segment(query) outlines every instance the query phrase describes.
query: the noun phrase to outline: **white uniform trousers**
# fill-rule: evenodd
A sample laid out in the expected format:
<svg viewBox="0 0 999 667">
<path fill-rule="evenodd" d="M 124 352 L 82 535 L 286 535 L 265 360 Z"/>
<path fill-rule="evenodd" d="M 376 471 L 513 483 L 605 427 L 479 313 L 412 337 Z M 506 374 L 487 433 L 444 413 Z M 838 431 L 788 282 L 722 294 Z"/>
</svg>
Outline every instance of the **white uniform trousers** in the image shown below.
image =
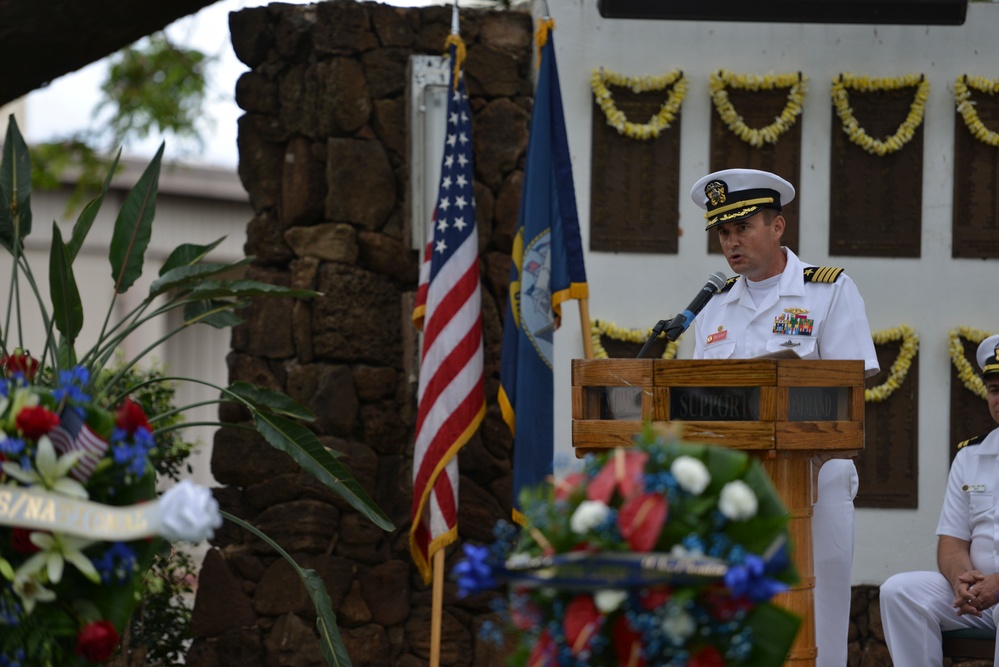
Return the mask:
<svg viewBox="0 0 999 667">
<path fill-rule="evenodd" d="M 854 509 L 853 500 L 860 484 L 854 463 L 849 459 L 834 459 L 824 463 L 819 471 L 817 501 L 813 507 L 812 526 L 815 583 L 814 600 L 814 617 L 817 653 L 816 667 L 846 667 L 847 656 L 852 577 L 851 573 L 854 545 Z"/>
<path fill-rule="evenodd" d="M 918 571 L 897 574 L 889 578 L 880 588 L 880 601 L 882 620 L 887 645 L 894 664 L 898 667 L 918 666 L 923 667 L 941 667 L 943 663 L 941 631 L 971 627 L 995 630 L 999 617 L 999 604 L 983 613 L 981 619 L 970 615 L 958 616 L 952 605 L 954 598 L 953 588 L 940 572 Z M 999 664 L 999 649 L 994 659 Z"/>
</svg>

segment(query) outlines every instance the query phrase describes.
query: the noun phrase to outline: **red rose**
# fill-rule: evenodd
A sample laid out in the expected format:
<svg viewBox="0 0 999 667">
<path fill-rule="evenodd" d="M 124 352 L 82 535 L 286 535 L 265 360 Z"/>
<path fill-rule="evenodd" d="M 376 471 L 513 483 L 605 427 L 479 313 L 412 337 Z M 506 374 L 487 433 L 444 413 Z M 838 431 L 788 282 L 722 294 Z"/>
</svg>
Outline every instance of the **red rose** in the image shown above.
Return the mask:
<svg viewBox="0 0 999 667">
<path fill-rule="evenodd" d="M 11 532 L 11 544 L 14 551 L 23 555 L 27 555 L 35 553 L 40 550 L 30 539 L 30 535 L 32 531 L 22 528 L 13 528 Z"/>
<path fill-rule="evenodd" d="M 0 360 L 5 372 L 5 375 L 9 377 L 16 373 L 22 373 L 28 381 L 32 381 L 39 367 L 39 361 L 17 349 L 12 355 L 11 355 L 4 355 Z"/>
<path fill-rule="evenodd" d="M 115 417 L 116 421 L 116 426 L 126 431 L 129 435 L 133 435 L 138 428 L 143 427 L 151 432 L 152 429 L 144 412 L 140 406 L 129 398 L 126 397 L 116 411 Z"/>
<path fill-rule="evenodd" d="M 61 423 L 59 417 L 53 412 L 42 406 L 22 408 L 16 418 L 16 424 L 25 437 L 32 440 L 38 440 L 41 436 L 46 434 Z"/>
<path fill-rule="evenodd" d="M 101 662 L 106 660 L 113 654 L 119 643 L 120 638 L 112 623 L 106 619 L 89 623 L 81 628 L 78 634 L 78 639 L 75 653 L 92 662 Z"/>
</svg>

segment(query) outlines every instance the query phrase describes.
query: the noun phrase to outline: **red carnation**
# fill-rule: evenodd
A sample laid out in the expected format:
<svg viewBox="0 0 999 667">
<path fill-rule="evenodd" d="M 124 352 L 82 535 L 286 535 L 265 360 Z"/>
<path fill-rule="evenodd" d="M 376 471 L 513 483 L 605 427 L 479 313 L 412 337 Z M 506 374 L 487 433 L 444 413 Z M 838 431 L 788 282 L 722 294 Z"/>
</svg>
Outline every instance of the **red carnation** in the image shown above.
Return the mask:
<svg viewBox="0 0 999 667">
<path fill-rule="evenodd" d="M 22 373 L 28 381 L 32 381 L 39 367 L 39 361 L 19 350 L 17 350 L 11 355 L 4 355 L 0 359 L 0 363 L 4 367 L 5 375 L 9 377 L 16 373 Z"/>
<path fill-rule="evenodd" d="M 645 667 L 645 658 L 641 655 L 642 643 L 641 634 L 632 628 L 626 617 L 622 615 L 616 619 L 612 632 L 612 641 L 617 663 L 621 667 Z"/>
<path fill-rule="evenodd" d="M 80 629 L 75 653 L 92 662 L 102 662 L 108 659 L 113 654 L 119 643 L 120 638 L 112 623 L 106 619 L 89 623 Z"/>
<path fill-rule="evenodd" d="M 689 667 L 725 667 L 725 661 L 723 655 L 714 646 L 708 645 L 701 648 L 698 652 L 693 655 L 688 663 Z"/>
<path fill-rule="evenodd" d="M 140 405 L 132 401 L 130 398 L 126 397 L 116 411 L 115 417 L 116 421 L 116 426 L 124 430 L 130 435 L 134 434 L 138 428 L 143 427 L 151 432 L 152 429 L 146 416 Z"/>
<path fill-rule="evenodd" d="M 21 409 L 16 418 L 16 425 L 26 438 L 33 440 L 38 440 L 41 436 L 46 434 L 60 424 L 59 416 L 43 406 L 36 406 L 34 407 L 25 407 Z"/>
<path fill-rule="evenodd" d="M 626 501 L 621 507 L 618 517 L 618 523 L 621 535 L 628 543 L 632 550 L 638 552 L 650 552 L 655 545 L 659 537 L 668 513 L 668 503 L 664 497 L 656 493 L 646 493 L 634 497 Z"/>
<path fill-rule="evenodd" d="M 648 458 L 647 453 L 637 450 L 627 450 L 618 447 L 604 465 L 600 471 L 590 482 L 587 488 L 587 495 L 589 500 L 599 500 L 609 504 L 616 487 L 624 498 L 628 498 L 643 490 L 642 477 L 645 464 Z"/>
</svg>

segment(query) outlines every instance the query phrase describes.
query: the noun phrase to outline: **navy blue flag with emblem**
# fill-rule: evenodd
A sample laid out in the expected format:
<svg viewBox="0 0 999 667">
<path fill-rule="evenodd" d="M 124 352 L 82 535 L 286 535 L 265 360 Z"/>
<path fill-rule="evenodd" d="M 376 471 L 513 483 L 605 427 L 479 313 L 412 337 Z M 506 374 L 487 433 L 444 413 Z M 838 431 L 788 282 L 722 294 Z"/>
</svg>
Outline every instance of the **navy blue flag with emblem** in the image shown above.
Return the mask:
<svg viewBox="0 0 999 667">
<path fill-rule="evenodd" d="M 514 434 L 513 477 L 514 519 L 522 523 L 519 501 L 520 490 L 541 484 L 553 471 L 553 334 L 559 324 L 562 303 L 570 299 L 588 299 L 588 293 L 570 159 L 552 35 L 553 20 L 540 20 L 537 37 L 540 48 L 540 69 L 531 121 L 517 231 L 514 242 L 508 302 L 504 322 L 499 400 L 504 419 Z"/>
</svg>

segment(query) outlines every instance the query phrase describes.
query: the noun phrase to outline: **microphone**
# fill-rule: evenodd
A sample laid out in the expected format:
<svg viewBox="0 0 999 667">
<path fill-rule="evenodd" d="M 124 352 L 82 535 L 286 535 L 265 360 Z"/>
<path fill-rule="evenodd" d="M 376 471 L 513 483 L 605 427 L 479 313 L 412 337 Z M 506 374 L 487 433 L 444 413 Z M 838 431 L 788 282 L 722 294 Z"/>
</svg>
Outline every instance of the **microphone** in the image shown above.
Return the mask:
<svg viewBox="0 0 999 667">
<path fill-rule="evenodd" d="M 714 272 L 685 310 L 673 317 L 665 331 L 666 338 L 670 341 L 675 341 L 689 326 L 715 293 L 725 285 L 727 278 L 723 272 Z"/>
</svg>

